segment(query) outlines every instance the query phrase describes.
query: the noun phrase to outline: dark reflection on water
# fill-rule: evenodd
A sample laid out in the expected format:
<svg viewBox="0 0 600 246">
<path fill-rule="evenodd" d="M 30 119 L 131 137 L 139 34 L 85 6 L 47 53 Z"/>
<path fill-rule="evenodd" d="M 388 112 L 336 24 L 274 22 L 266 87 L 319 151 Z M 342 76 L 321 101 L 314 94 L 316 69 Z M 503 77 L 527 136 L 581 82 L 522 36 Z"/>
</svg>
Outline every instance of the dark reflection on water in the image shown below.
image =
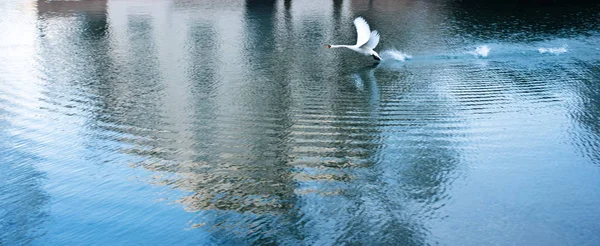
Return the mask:
<svg viewBox="0 0 600 246">
<path fill-rule="evenodd" d="M 600 28 L 600 15 L 597 10 L 600 6 L 596 3 L 576 4 L 559 3 L 555 4 L 504 4 L 497 2 L 472 2 L 468 3 L 455 3 L 453 7 L 452 20 L 454 32 L 463 34 L 464 40 L 481 40 L 492 39 L 512 41 L 537 41 L 549 39 L 575 37 L 592 33 Z"/>
<path fill-rule="evenodd" d="M 46 231 L 42 224 L 47 221 L 48 214 L 46 207 L 49 198 L 42 186 L 42 181 L 45 177 L 44 173 L 36 169 L 35 165 L 41 161 L 41 158 L 22 146 L 39 146 L 39 143 L 32 142 L 18 137 L 9 135 L 4 132 L 0 132 L 1 139 L 11 139 L 11 141 L 4 141 L 0 142 L 0 185 L 0 243 L 10 245 L 25 244 L 29 244 L 34 240 L 44 235 Z M 5 111 L 0 108 L 0 125 L 5 129 L 10 128 L 9 124 L 2 119 L 10 115 Z"/>
<path fill-rule="evenodd" d="M 0 31 L 10 38 L 0 40 L 0 160 L 3 164 L 0 210 L 0 243 L 17 244 L 107 243 L 210 244 L 386 244 L 398 245 L 447 244 L 527 244 L 543 241 L 583 244 L 597 241 L 600 198 L 598 190 L 599 96 L 598 4 L 569 7 L 481 8 L 477 3 L 417 1 L 246 1 L 37 1 L 27 8 L 20 3 L 0 5 Z M 355 43 L 353 19 L 361 14 L 383 35 L 378 51 L 391 51 L 380 65 L 346 50 L 325 50 L 325 43 Z M 412 60 L 391 59 L 401 55 L 412 54 Z M 477 46 L 489 48 L 489 54 L 478 53 Z M 181 205 L 169 207 L 161 198 Z"/>
<path fill-rule="evenodd" d="M 600 148 L 600 121 L 596 112 L 599 112 L 600 102 L 600 89 L 597 82 L 600 81 L 600 70 L 598 61 L 591 63 L 576 62 L 576 66 L 581 66 L 581 70 L 571 76 L 578 78 L 579 85 L 574 93 L 576 93 L 578 100 L 571 111 L 572 117 L 581 129 L 573 130 L 572 134 L 580 150 L 597 164 L 600 163 L 600 152 L 596 151 Z"/>
</svg>

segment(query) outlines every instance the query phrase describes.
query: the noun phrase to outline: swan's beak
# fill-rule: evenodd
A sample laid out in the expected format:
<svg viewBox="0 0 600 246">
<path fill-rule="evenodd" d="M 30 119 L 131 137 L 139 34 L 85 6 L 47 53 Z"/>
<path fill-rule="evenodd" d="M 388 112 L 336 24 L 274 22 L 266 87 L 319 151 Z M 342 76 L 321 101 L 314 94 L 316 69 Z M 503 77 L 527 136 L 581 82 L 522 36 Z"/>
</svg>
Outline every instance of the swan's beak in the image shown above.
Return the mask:
<svg viewBox="0 0 600 246">
<path fill-rule="evenodd" d="M 327 48 L 331 48 L 331 45 L 326 45 Z"/>
</svg>

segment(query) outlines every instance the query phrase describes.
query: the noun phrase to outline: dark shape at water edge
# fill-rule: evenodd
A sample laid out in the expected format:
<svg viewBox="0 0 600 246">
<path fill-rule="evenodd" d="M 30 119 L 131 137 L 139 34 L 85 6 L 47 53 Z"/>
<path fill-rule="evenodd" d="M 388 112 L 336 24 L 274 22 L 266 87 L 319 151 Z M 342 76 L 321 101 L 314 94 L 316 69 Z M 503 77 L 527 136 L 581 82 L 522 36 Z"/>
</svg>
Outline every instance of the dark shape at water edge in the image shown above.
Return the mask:
<svg viewBox="0 0 600 246">
<path fill-rule="evenodd" d="M 78 30 L 80 31 L 82 38 L 100 39 L 108 35 L 108 24 L 107 13 L 108 1 L 104 0 L 86 1 L 48 1 L 38 0 L 37 3 L 38 18 L 40 18 L 40 23 L 44 23 L 43 19 L 51 19 L 61 17 L 75 17 L 80 18 L 81 27 Z M 44 28 L 42 24 L 40 28 Z"/>
<path fill-rule="evenodd" d="M 488 1 L 466 0 L 456 0 L 452 2 L 463 4 L 472 4 L 484 6 L 504 6 L 508 7 L 510 6 L 514 7 L 519 6 L 521 7 L 526 6 L 532 7 L 539 6 L 555 6 L 559 5 L 563 6 L 568 5 L 572 6 L 573 3 L 588 5 L 598 5 L 598 3 L 590 3 L 590 1 L 582 0 L 496 0 Z"/>
<path fill-rule="evenodd" d="M 487 40 L 493 39 L 519 41 L 537 41 L 549 35 L 554 36 L 569 37 L 575 35 L 586 35 L 600 28 L 600 4 L 575 4 L 565 8 L 565 3 L 557 3 L 541 5 L 533 4 L 515 4 L 496 2 L 473 2 L 467 1 L 457 1 L 453 4 L 452 19 L 455 26 L 464 33 Z"/>
</svg>

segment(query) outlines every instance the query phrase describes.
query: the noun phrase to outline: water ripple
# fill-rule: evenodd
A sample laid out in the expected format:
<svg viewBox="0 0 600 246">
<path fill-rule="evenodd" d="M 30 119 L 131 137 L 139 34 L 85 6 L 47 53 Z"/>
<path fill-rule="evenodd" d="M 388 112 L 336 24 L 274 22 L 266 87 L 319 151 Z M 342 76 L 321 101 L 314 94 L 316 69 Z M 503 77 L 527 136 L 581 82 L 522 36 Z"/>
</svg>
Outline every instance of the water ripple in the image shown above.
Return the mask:
<svg viewBox="0 0 600 246">
<path fill-rule="evenodd" d="M 479 16 L 467 7 L 463 9 L 447 3 L 385 4 L 336 1 L 327 4 L 317 1 L 254 1 L 223 3 L 161 0 L 151 4 L 127 1 L 97 1 L 92 2 L 38 1 L 29 6 L 0 3 L 0 33 L 7 34 L 0 41 L 0 162 L 4 163 L 0 177 L 0 229 L 0 243 L 36 243 L 63 244 L 65 239 L 109 245 L 108 239 L 167 244 L 174 241 L 196 244 L 371 244 L 414 245 L 446 243 L 455 244 L 494 244 L 469 241 L 472 223 L 481 239 L 500 234 L 512 239 L 523 236 L 509 229 L 538 228 L 530 223 L 533 217 L 566 233 L 577 244 L 583 242 L 577 232 L 595 229 L 596 182 L 599 159 L 598 86 L 597 35 L 589 34 L 598 14 L 582 10 L 587 23 L 570 32 L 561 22 L 556 29 L 547 30 L 525 18 Z M 318 43 L 354 40 L 351 21 L 359 12 L 384 34 L 380 49 L 393 59 L 378 64 L 350 52 L 331 52 Z M 514 214 L 512 210 L 543 211 L 553 214 Z M 563 208 L 580 204 L 581 214 Z M 410 55 L 388 48 L 397 45 Z M 192 235 L 201 239 L 185 242 Z"/>
</svg>

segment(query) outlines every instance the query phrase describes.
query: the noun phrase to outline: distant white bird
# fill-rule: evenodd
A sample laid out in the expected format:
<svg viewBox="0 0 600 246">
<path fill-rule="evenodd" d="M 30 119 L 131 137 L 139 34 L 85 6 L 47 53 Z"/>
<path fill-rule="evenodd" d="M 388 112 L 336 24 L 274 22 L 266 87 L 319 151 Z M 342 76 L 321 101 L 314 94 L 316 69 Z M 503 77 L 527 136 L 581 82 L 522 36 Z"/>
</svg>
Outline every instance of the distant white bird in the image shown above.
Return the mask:
<svg viewBox="0 0 600 246">
<path fill-rule="evenodd" d="M 361 17 L 357 17 L 353 22 L 356 28 L 357 34 L 357 45 L 327 45 L 327 48 L 338 48 L 343 47 L 355 51 L 364 55 L 370 55 L 377 60 L 382 60 L 378 53 L 373 50 L 379 42 L 380 37 L 379 33 L 375 30 L 371 32 L 368 23 Z"/>
</svg>

